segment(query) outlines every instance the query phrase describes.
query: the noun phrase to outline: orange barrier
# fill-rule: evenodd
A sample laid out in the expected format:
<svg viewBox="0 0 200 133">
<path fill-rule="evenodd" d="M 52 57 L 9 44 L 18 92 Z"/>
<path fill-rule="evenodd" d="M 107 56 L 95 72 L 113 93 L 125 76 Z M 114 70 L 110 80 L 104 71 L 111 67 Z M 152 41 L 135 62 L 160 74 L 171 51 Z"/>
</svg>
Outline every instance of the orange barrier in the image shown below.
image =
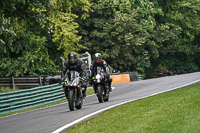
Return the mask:
<svg viewBox="0 0 200 133">
<path fill-rule="evenodd" d="M 130 82 L 130 75 L 128 74 L 119 74 L 115 75 L 110 75 L 110 76 L 112 79 L 112 84 L 116 84 L 123 83 Z"/>
</svg>

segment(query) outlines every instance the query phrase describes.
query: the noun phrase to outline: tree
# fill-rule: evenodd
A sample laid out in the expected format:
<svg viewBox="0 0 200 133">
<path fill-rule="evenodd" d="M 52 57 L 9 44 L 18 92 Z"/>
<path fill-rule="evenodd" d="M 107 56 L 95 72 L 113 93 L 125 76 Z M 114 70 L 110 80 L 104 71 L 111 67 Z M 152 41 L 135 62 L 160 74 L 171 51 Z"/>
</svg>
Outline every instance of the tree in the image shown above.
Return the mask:
<svg viewBox="0 0 200 133">
<path fill-rule="evenodd" d="M 157 59 L 157 62 L 159 62 L 159 64 L 165 65 L 167 69 L 169 69 L 176 72 L 177 73 L 185 73 L 197 71 L 199 70 L 199 68 L 195 61 L 195 56 L 193 56 L 200 52 L 199 51 L 199 45 L 196 41 L 195 43 L 195 38 L 197 38 L 200 32 L 200 1 L 198 0 L 174 0 L 176 1 L 168 0 L 166 1 L 158 0 L 159 5 L 163 8 L 164 16 L 160 17 L 157 21 L 159 23 L 164 23 L 170 25 L 170 29 L 178 29 L 176 33 L 172 31 L 172 33 L 175 33 L 176 37 L 171 39 L 164 42 L 164 47 L 160 48 L 161 58 Z M 169 63 L 168 58 L 171 58 L 171 62 L 169 66 Z"/>
<path fill-rule="evenodd" d="M 80 30 L 83 37 L 81 40 L 81 43 L 85 44 L 89 51 L 93 54 L 96 52 L 100 52 L 110 65 L 122 71 L 138 71 L 143 73 L 146 68 L 150 67 L 150 59 L 155 58 L 159 56 L 158 50 L 159 46 L 155 40 L 158 38 L 155 35 L 161 30 L 167 30 L 164 24 L 160 26 L 159 25 L 160 29 L 156 27 L 155 15 L 162 15 L 162 11 L 157 5 L 152 2 L 145 0 L 138 1 L 134 0 L 123 1 L 111 0 L 110 1 L 106 0 L 102 1 L 101 0 L 97 1 L 91 1 L 92 5 L 93 12 L 90 13 L 90 18 L 85 21 L 84 25 L 82 25 Z M 159 40 L 161 44 L 165 39 Z"/>
<path fill-rule="evenodd" d="M 76 7 L 86 10 L 82 16 L 83 17 L 87 15 L 86 12 L 89 7 L 87 0 L 82 1 L 78 0 L 61 0 L 57 1 L 53 0 L 36 1 L 30 0 L 19 0 L 15 1 L 7 0 L 2 0 L 0 7 L 1 18 L 0 22 L 1 26 L 0 31 L 0 50 L 1 56 L 0 72 L 1 76 L 9 76 L 38 75 L 51 75 L 60 73 L 61 61 L 58 59 L 65 54 L 70 51 L 78 51 L 80 47 L 78 43 L 80 37 L 77 33 L 78 24 L 75 19 L 79 16 L 71 12 L 71 8 L 72 9 Z"/>
<path fill-rule="evenodd" d="M 70 51 L 76 51 L 74 52 L 80 51 L 78 50 L 84 46 L 79 45 L 78 43 L 81 38 L 82 37 L 77 34 L 78 32 L 77 27 L 78 29 L 79 25 L 76 21 L 78 19 L 84 19 L 88 16 L 87 13 L 89 11 L 90 7 L 90 5 L 88 1 L 86 0 L 71 0 L 73 1 L 67 0 L 63 0 L 59 1 L 51 0 L 52 6 L 51 10 L 50 8 L 49 10 L 49 14 L 50 20 L 49 18 L 50 24 L 50 29 L 52 29 L 52 34 L 51 32 L 53 39 L 51 40 L 57 44 L 58 48 L 58 50 L 63 50 L 63 52 L 62 54 L 66 56 Z M 75 14 L 77 10 L 79 10 L 80 9 L 81 13 L 79 14 Z"/>
</svg>

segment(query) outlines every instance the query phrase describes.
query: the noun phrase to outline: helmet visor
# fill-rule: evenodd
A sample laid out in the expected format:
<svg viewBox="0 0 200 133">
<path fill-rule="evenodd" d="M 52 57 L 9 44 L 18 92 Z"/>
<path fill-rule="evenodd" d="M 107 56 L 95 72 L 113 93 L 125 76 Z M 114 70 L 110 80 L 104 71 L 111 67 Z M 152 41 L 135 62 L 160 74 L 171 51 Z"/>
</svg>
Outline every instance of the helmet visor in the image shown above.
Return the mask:
<svg viewBox="0 0 200 133">
<path fill-rule="evenodd" d="M 75 58 L 74 57 L 70 57 L 70 61 L 71 63 L 75 63 Z"/>
<path fill-rule="evenodd" d="M 101 61 L 101 57 L 99 56 L 97 57 L 95 57 L 95 61 L 96 63 L 100 63 Z"/>
</svg>

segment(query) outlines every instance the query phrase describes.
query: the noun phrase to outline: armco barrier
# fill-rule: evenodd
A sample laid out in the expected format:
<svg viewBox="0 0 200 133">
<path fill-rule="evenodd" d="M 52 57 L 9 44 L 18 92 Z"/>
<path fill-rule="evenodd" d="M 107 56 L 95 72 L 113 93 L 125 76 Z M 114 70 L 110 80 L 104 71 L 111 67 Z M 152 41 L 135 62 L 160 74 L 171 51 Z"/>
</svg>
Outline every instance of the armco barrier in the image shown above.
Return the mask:
<svg viewBox="0 0 200 133">
<path fill-rule="evenodd" d="M 111 73 L 111 75 L 110 75 L 113 81 L 112 80 L 112 84 L 126 83 L 129 82 L 141 80 L 143 79 L 142 75 L 138 75 L 138 72 L 125 72 L 121 73 Z"/>
<path fill-rule="evenodd" d="M 113 74 L 115 75 L 110 75 L 110 76 L 112 79 L 112 84 L 114 84 L 125 83 L 130 82 L 130 75 L 128 74 Z"/>
<path fill-rule="evenodd" d="M 143 80 L 143 76 L 142 75 L 138 75 L 138 79 L 141 80 Z"/>
<path fill-rule="evenodd" d="M 57 84 L 53 84 L 53 85 L 44 86 L 40 87 L 37 87 L 29 89 L 17 91 L 15 91 L 4 93 L 0 93 L 0 114 L 3 114 L 11 112 L 18 111 L 24 109 L 30 108 L 54 102 L 65 99 L 65 96 L 61 89 L 62 85 Z"/>
</svg>

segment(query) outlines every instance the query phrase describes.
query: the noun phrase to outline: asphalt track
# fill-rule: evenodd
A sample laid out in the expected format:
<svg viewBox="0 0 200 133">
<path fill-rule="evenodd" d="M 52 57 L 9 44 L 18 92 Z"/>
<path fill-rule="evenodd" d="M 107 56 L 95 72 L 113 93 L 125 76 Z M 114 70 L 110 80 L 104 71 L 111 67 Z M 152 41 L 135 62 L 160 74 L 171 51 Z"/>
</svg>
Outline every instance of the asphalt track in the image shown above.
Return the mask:
<svg viewBox="0 0 200 133">
<path fill-rule="evenodd" d="M 193 73 L 175 76 L 159 78 L 152 79 L 119 84 L 113 85 L 116 89 L 111 93 L 109 102 L 102 103 L 98 103 L 97 97 L 95 95 L 87 97 L 84 101 L 83 108 L 80 110 L 73 111 L 69 111 L 68 103 L 66 103 L 50 107 L 32 111 L 1 118 L 0 119 L 0 133 L 49 133 L 54 132 L 54 133 L 66 130 L 75 124 L 77 124 L 96 115 L 101 112 L 119 105 L 132 101 L 165 92 L 184 87 L 197 82 L 200 82 L 200 72 L 196 72 L 198 73 Z"/>
</svg>

